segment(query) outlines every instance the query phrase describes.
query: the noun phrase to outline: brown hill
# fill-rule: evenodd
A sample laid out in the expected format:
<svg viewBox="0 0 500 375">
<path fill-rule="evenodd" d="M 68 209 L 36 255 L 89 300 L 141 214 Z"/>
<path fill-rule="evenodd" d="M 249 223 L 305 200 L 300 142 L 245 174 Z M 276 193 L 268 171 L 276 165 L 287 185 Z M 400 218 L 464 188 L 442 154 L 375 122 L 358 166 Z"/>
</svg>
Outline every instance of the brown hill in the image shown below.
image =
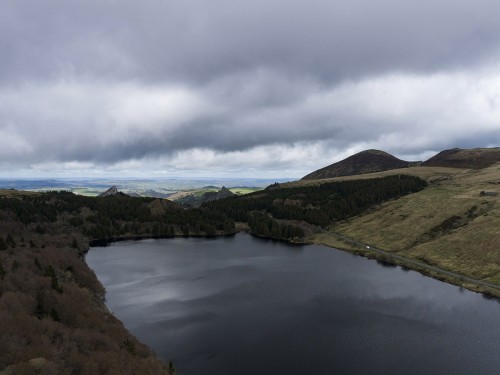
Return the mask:
<svg viewBox="0 0 500 375">
<path fill-rule="evenodd" d="M 464 149 L 456 148 L 443 151 L 421 164 L 425 166 L 448 167 L 474 169 L 481 169 L 492 165 L 500 161 L 500 147 L 494 148 L 486 148 Z"/>
<path fill-rule="evenodd" d="M 377 150 L 366 150 L 351 156 L 341 161 L 320 169 L 309 174 L 302 178 L 302 180 L 312 180 L 354 175 L 370 173 L 408 167 L 417 163 L 412 162 L 408 162 L 397 158 L 383 151 Z"/>
</svg>

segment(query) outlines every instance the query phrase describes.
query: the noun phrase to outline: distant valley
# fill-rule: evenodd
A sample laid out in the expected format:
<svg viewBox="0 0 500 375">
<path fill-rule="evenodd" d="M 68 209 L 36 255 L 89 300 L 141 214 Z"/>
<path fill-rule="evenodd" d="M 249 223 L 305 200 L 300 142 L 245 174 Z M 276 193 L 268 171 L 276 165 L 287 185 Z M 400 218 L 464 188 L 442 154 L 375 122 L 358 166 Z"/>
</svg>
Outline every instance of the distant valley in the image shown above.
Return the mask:
<svg viewBox="0 0 500 375">
<path fill-rule="evenodd" d="M 89 179 L 81 178 L 77 179 L 62 178 L 58 179 L 0 179 L 0 189 L 11 189 L 36 192 L 59 191 L 69 191 L 75 194 L 87 196 L 98 196 L 114 185 L 121 192 L 133 197 L 146 197 L 168 199 L 186 205 L 200 205 L 203 201 L 203 195 L 217 192 L 226 186 L 233 194 L 243 195 L 260 190 L 275 182 L 283 182 L 283 179 L 247 179 L 243 178 L 223 179 L 196 179 L 182 178 L 140 179 Z"/>
</svg>

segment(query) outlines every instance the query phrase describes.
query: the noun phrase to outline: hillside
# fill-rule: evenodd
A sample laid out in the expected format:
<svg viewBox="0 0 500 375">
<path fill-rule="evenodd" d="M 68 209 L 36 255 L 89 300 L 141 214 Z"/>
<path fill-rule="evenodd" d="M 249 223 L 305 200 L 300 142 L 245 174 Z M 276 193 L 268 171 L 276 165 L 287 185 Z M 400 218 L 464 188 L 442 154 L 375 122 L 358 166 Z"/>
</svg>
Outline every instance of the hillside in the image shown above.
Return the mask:
<svg viewBox="0 0 500 375">
<path fill-rule="evenodd" d="M 39 200 L 43 195 L 18 192 L 12 199 L 0 198 L 0 352 L 0 375 L 27 374 L 169 374 L 166 365 L 159 361 L 151 350 L 137 340 L 107 308 L 104 303 L 105 290 L 84 260 L 84 252 L 88 247 L 88 240 L 75 225 L 77 215 L 66 212 L 53 220 L 43 215 L 51 215 L 51 207 L 43 213 L 39 205 L 24 205 L 32 199 Z"/>
<path fill-rule="evenodd" d="M 239 222 L 247 222 L 253 233 L 268 237 L 297 240 L 302 241 L 307 228 L 316 230 L 327 227 L 333 223 L 356 215 L 380 203 L 422 190 L 428 185 L 425 181 L 417 177 L 402 175 L 396 175 L 373 179 L 362 179 L 347 181 L 336 181 L 324 183 L 319 186 L 300 186 L 289 188 L 283 188 L 278 183 L 262 191 L 240 197 L 236 196 L 216 201 L 206 202 L 201 208 L 220 212 Z M 302 228 L 297 230 L 297 226 Z"/>
<path fill-rule="evenodd" d="M 380 150 L 366 150 L 351 156 L 341 161 L 315 171 L 303 177 L 302 180 L 312 180 L 330 178 L 344 176 L 356 175 L 376 172 L 408 167 L 415 164 L 397 158 L 392 155 Z"/>
<path fill-rule="evenodd" d="M 442 167 L 464 168 L 475 169 L 486 168 L 500 161 L 500 147 L 495 148 L 462 149 L 456 148 L 443 151 L 421 164 L 425 166 Z"/>
<path fill-rule="evenodd" d="M 386 202 L 359 215 L 330 226 L 329 231 L 318 233 L 311 238 L 313 242 L 356 252 L 369 256 L 378 257 L 367 246 L 379 248 L 391 254 L 420 262 L 424 264 L 455 272 L 482 282 L 496 284 L 496 288 L 484 288 L 460 279 L 452 278 L 430 272 L 424 272 L 433 276 L 471 289 L 498 296 L 500 287 L 500 255 L 498 247 L 500 240 L 500 195 L 494 195 L 500 192 L 500 163 L 481 169 L 469 169 L 419 166 L 364 175 L 312 181 L 303 181 L 281 185 L 287 187 L 317 185 L 338 180 L 379 177 L 403 173 L 424 178 L 430 186 L 419 192 Z M 491 193 L 487 195 L 481 194 L 482 190 Z M 409 268 L 418 268 L 410 264 Z"/>
<path fill-rule="evenodd" d="M 215 186 L 206 186 L 201 189 L 196 189 L 184 191 L 180 191 L 168 197 L 168 200 L 187 207 L 198 207 L 205 202 L 221 199 L 237 195 L 243 195 L 262 190 L 262 188 L 256 187 L 235 187 L 227 188 L 225 187 L 219 188 Z"/>
<path fill-rule="evenodd" d="M 500 296 L 500 254 L 498 248 L 500 241 L 500 173 L 500 148 L 483 148 L 479 149 L 454 149 L 441 152 L 421 165 L 406 166 L 402 168 L 363 174 L 325 178 L 320 173 L 318 179 L 311 179 L 315 172 L 298 181 L 273 185 L 270 189 L 318 187 L 338 181 L 353 181 L 399 175 L 409 175 L 422 178 L 427 181 L 429 187 L 419 192 L 384 202 L 351 218 L 331 223 L 328 229 L 314 234 L 305 240 L 351 251 L 392 263 L 397 263 L 458 285 L 490 295 Z M 339 164 L 345 166 L 349 158 Z M 350 158 L 360 159 L 358 154 Z"/>
</svg>

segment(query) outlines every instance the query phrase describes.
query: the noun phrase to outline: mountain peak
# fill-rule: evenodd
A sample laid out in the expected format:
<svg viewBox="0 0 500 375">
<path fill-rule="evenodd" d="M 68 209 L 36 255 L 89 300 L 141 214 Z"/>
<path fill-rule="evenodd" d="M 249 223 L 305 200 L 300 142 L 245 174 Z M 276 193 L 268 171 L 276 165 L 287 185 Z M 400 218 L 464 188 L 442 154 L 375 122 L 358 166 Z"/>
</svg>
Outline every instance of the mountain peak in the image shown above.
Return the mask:
<svg viewBox="0 0 500 375">
<path fill-rule="evenodd" d="M 371 154 L 386 155 L 393 156 L 388 153 L 384 151 L 375 149 L 370 149 L 359 152 L 358 154 Z"/>
<path fill-rule="evenodd" d="M 230 197 L 236 195 L 229 190 L 229 189 L 224 186 L 217 192 L 208 192 L 202 195 L 202 203 L 212 201 L 218 200 Z"/>
<path fill-rule="evenodd" d="M 118 190 L 116 186 L 112 186 L 104 192 L 98 195 L 98 197 L 102 197 L 113 196 L 118 194 Z"/>
<path fill-rule="evenodd" d="M 329 178 L 362 174 L 377 172 L 393 169 L 404 168 L 415 164 L 397 158 L 390 154 L 384 151 L 373 149 L 362 151 L 336 163 L 335 163 L 311 173 L 301 179 L 305 180 L 322 179 Z"/>
<path fill-rule="evenodd" d="M 428 160 L 421 164 L 424 166 L 449 167 L 475 169 L 479 169 L 487 167 L 497 162 L 500 162 L 500 147 L 494 148 L 483 148 L 465 149 L 455 148 L 442 151 Z"/>
</svg>

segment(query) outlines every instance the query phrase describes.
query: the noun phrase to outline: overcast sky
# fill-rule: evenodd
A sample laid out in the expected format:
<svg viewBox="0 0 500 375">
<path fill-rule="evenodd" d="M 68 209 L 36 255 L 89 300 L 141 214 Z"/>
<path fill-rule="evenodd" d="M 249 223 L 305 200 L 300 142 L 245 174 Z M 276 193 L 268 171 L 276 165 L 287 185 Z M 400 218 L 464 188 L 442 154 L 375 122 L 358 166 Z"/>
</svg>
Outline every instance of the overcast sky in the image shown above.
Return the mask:
<svg viewBox="0 0 500 375">
<path fill-rule="evenodd" d="M 367 148 L 381 149 L 407 160 L 423 160 L 444 149 L 456 147 L 485 147 L 500 146 L 500 2 L 496 0 L 231 0 L 3 0 L 0 12 L 0 176 L 126 176 L 299 177 Z"/>
</svg>

